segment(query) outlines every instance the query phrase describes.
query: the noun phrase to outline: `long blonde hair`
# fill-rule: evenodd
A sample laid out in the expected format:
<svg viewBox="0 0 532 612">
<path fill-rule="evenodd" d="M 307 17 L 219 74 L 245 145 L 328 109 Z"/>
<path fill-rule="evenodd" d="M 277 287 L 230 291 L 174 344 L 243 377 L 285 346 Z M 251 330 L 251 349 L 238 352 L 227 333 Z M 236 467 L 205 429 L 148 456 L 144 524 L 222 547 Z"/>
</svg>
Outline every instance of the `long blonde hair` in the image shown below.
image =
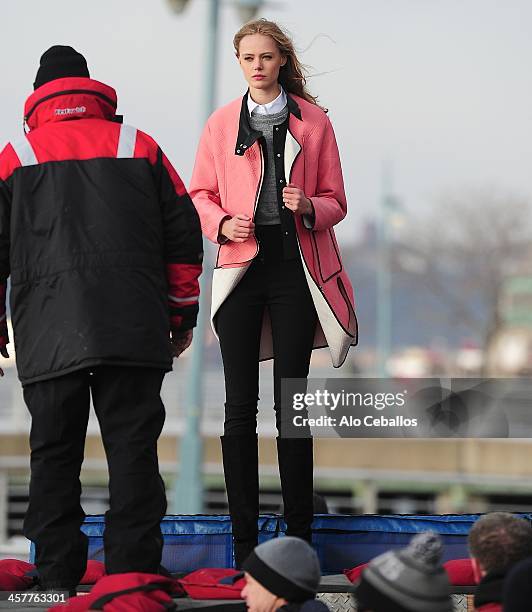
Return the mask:
<svg viewBox="0 0 532 612">
<path fill-rule="evenodd" d="M 287 58 L 286 64 L 280 68 L 278 81 L 286 91 L 300 97 L 313 104 L 318 105 L 317 98 L 309 93 L 306 88 L 306 84 L 305 69 L 298 59 L 296 53 L 293 42 L 289 34 L 282 30 L 280 26 L 274 22 L 262 18 L 245 23 L 235 35 L 233 41 L 235 51 L 237 56 L 239 55 L 239 46 L 242 39 L 248 35 L 260 34 L 269 36 L 275 41 L 281 54 Z"/>
</svg>

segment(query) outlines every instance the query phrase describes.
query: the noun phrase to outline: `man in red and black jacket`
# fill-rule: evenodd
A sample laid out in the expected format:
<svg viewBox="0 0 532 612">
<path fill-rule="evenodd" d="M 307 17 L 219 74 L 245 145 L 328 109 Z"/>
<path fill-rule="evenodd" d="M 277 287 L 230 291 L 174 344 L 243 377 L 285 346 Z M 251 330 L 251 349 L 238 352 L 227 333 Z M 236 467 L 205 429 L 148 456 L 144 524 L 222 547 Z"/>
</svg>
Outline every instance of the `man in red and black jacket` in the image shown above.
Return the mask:
<svg viewBox="0 0 532 612">
<path fill-rule="evenodd" d="M 10 301 L 18 372 L 32 419 L 30 500 L 23 533 L 36 544 L 36 565 L 44 588 L 73 588 L 86 570 L 87 537 L 79 530 L 85 515 L 80 505 L 79 473 L 83 459 L 90 393 L 99 422 L 110 472 L 110 502 L 104 539 L 107 572 L 157 572 L 161 558 L 162 538 L 159 523 L 166 510 L 165 488 L 158 470 L 157 443 L 165 417 L 159 391 L 166 372 L 172 369 L 172 361 L 190 344 L 198 310 L 199 284 L 203 256 L 200 220 L 181 180 L 153 138 L 130 126 L 122 125 L 116 114 L 117 98 L 114 89 L 90 78 L 85 58 L 70 47 L 53 46 L 42 57 L 33 92 L 25 104 L 25 119 L 30 133 L 8 144 L 0 154 L 0 353 L 6 358 L 8 339 L 5 308 L 6 280 L 11 277 Z"/>
</svg>

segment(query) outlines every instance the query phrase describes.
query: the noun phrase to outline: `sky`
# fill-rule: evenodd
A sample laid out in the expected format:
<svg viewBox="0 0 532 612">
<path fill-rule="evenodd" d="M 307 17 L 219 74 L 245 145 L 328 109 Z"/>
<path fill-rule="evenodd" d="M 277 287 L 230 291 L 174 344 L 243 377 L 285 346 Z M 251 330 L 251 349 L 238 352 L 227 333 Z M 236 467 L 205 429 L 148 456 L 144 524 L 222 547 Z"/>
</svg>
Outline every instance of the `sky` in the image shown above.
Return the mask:
<svg viewBox="0 0 532 612">
<path fill-rule="evenodd" d="M 382 165 L 392 164 L 394 188 L 412 219 L 431 213 L 441 193 L 469 188 L 491 186 L 532 199 L 532 1 L 523 0 L 277 0 L 265 4 L 258 15 L 277 21 L 292 33 L 303 63 L 310 66 L 309 88 L 329 110 L 339 145 L 348 199 L 348 216 L 337 228 L 340 243 L 350 243 L 359 237 L 367 219 L 376 216 L 382 189 Z M 203 96 L 206 67 L 207 0 L 190 0 L 185 13 L 177 17 L 170 11 L 167 0 L 93 0 L 89 3 L 61 0 L 0 0 L 0 145 L 21 134 L 24 99 L 30 94 L 41 54 L 52 44 L 70 44 L 86 56 L 93 77 L 117 89 L 120 111 L 127 122 L 151 134 L 162 146 L 187 185 L 190 178 L 199 135 L 204 121 Z M 244 94 L 246 87 L 232 49 L 232 37 L 240 25 L 232 0 L 223 0 L 220 12 L 217 106 Z"/>
</svg>

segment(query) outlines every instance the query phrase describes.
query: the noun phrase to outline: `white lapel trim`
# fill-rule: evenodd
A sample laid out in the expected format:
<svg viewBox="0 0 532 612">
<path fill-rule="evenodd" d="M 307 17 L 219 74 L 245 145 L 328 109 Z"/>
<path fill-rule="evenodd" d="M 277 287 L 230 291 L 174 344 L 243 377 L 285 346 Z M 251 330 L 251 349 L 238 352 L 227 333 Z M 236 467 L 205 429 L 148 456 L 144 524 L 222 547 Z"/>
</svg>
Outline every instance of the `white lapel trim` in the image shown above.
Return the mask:
<svg viewBox="0 0 532 612">
<path fill-rule="evenodd" d="M 285 177 L 287 184 L 290 183 L 291 178 L 291 174 L 294 162 L 300 152 L 302 148 L 299 142 L 295 138 L 292 134 L 288 128 L 287 130 L 285 142 L 284 157 L 284 163 Z"/>
</svg>

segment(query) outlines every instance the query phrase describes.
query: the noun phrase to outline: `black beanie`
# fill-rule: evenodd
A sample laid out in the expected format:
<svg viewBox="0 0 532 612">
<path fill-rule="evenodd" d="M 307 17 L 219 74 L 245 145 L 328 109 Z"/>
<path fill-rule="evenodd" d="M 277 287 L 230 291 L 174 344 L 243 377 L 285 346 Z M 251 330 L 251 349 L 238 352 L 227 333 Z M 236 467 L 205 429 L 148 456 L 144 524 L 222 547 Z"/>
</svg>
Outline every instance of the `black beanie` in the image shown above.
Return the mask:
<svg viewBox="0 0 532 612">
<path fill-rule="evenodd" d="M 34 84 L 34 90 L 48 82 L 57 79 L 67 77 L 90 77 L 89 71 L 84 56 L 71 47 L 67 46 L 55 45 L 48 49 L 41 57 L 40 64 Z"/>
<path fill-rule="evenodd" d="M 291 603 L 303 602 L 314 598 L 318 590 L 321 576 L 319 560 L 315 551 L 307 542 L 299 538 L 291 536 L 286 536 L 279 538 L 274 538 L 260 544 L 251 552 L 242 565 L 242 569 L 247 572 L 265 588 L 272 593 L 287 600 Z"/>
</svg>

